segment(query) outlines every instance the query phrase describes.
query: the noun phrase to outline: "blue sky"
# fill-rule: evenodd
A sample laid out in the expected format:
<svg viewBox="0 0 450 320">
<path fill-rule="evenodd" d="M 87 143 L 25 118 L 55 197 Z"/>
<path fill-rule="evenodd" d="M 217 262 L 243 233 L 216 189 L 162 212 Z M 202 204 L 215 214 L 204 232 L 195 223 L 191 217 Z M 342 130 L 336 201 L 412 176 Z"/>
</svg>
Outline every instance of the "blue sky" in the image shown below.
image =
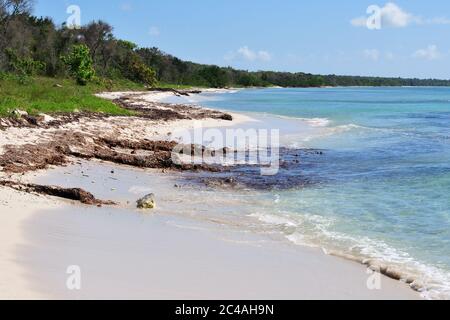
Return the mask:
<svg viewBox="0 0 450 320">
<path fill-rule="evenodd" d="M 51 16 L 58 24 L 63 22 L 70 16 L 66 12 L 68 5 L 78 5 L 81 10 L 82 25 L 94 19 L 105 20 L 114 26 L 114 32 L 117 37 L 133 41 L 141 46 L 155 46 L 180 58 L 197 62 L 214 64 L 252 70 L 298 71 L 325 74 L 336 74 L 438 78 L 450 79 L 450 0 L 411 0 L 407 1 L 349 0 L 344 1 L 326 0 L 305 1 L 293 0 L 194 0 L 190 1 L 174 0 L 37 0 L 35 14 L 39 16 Z M 381 30 L 369 30 L 364 24 L 369 15 L 365 12 L 370 5 L 378 5 L 381 19 Z"/>
</svg>

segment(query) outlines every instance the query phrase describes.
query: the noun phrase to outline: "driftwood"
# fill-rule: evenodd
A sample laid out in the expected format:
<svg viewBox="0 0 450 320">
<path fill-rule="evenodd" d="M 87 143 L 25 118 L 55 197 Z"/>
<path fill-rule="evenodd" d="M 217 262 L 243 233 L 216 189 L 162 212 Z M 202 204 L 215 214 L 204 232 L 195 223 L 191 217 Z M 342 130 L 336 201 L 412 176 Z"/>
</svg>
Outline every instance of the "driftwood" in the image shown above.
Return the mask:
<svg viewBox="0 0 450 320">
<path fill-rule="evenodd" d="M 171 88 L 152 88 L 148 90 L 150 91 L 165 92 L 171 92 L 175 94 L 175 95 L 184 96 L 188 96 L 191 94 L 198 94 L 203 93 L 199 90 L 178 90 Z"/>
<path fill-rule="evenodd" d="M 15 190 L 21 191 L 29 193 L 34 193 L 62 198 L 80 202 L 84 204 L 101 206 L 102 205 L 116 205 L 116 203 L 112 201 L 106 201 L 97 199 L 90 193 L 82 189 L 78 188 L 64 188 L 56 186 L 46 186 L 42 185 L 21 183 L 12 181 L 6 181 L 0 180 L 0 186 L 3 186 L 11 188 Z"/>
</svg>

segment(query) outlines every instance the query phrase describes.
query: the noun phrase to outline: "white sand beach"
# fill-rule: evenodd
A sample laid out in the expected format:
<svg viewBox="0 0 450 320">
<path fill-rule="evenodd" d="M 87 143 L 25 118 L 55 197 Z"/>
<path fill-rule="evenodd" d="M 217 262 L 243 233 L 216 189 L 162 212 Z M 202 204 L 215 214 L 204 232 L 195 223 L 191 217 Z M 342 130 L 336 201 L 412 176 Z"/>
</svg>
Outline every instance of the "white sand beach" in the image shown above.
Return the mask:
<svg viewBox="0 0 450 320">
<path fill-rule="evenodd" d="M 146 214 L 127 207 L 113 208 L 99 208 L 12 191 L 1 188 L 0 223 L 2 229 L 0 245 L 1 258 L 0 299 L 420 299 L 419 295 L 402 283 L 382 276 L 380 290 L 369 290 L 367 284 L 370 276 L 364 267 L 354 262 L 326 255 L 319 250 L 282 243 L 261 235 L 236 231 L 226 226 L 196 219 L 183 218 L 178 214 Z M 65 285 L 68 278 L 67 268 L 73 265 L 79 266 L 81 270 L 81 290 L 70 291 Z M 154 186 L 151 190 L 157 194 L 163 194 L 167 191 Z M 103 184 L 101 188 L 110 190 Z"/>
<path fill-rule="evenodd" d="M 326 255 L 319 249 L 297 246 L 274 239 L 270 236 L 241 230 L 218 219 L 201 219 L 191 210 L 185 209 L 186 192 L 175 189 L 170 176 L 163 175 L 160 170 L 137 169 L 105 163 L 80 161 L 71 165 L 12 177 L 21 181 L 56 184 L 67 187 L 82 187 L 99 197 L 120 202 L 118 206 L 93 207 L 51 197 L 34 195 L 0 187 L 0 291 L 0 299 L 420 299 L 420 295 L 401 282 L 378 275 L 382 287 L 372 290 L 366 285 L 373 277 L 362 265 L 340 258 Z M 168 139 L 175 128 L 192 128 L 192 120 L 153 123 L 143 119 L 116 117 L 105 120 L 83 120 L 62 126 L 59 130 L 81 131 L 101 135 L 106 133 L 128 138 Z M 0 132 L 0 153 L 3 145 L 33 143 L 52 138 L 53 129 L 10 128 Z M 134 209 L 134 197 L 149 190 L 138 189 L 145 184 L 132 179 L 146 179 L 151 192 L 158 197 L 158 210 L 148 213 Z M 69 290 L 66 285 L 69 276 L 66 271 L 69 266 L 80 266 L 82 290 Z M 204 127 L 219 127 L 251 120 L 243 115 L 233 114 L 234 121 L 212 120 L 203 121 Z M 195 194 L 190 194 L 193 204 L 198 200 Z M 116 95 L 104 96 L 112 99 Z"/>
</svg>

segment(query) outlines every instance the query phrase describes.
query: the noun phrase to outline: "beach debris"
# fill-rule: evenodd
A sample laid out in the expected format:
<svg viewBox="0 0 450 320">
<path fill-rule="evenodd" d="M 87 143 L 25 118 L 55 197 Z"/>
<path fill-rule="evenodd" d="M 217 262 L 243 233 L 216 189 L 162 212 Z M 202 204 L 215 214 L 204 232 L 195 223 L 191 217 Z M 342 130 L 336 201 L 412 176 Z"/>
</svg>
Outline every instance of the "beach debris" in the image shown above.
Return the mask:
<svg viewBox="0 0 450 320">
<path fill-rule="evenodd" d="M 418 280 L 412 275 L 403 272 L 399 270 L 392 266 L 387 265 L 375 260 L 366 259 L 361 262 L 365 265 L 372 271 L 377 272 L 386 276 L 392 279 L 400 281 L 405 283 L 409 285 L 414 290 L 420 292 L 425 289 L 425 285 Z"/>
<path fill-rule="evenodd" d="M 65 124 L 71 123 L 78 122 L 82 119 L 89 119 L 93 120 L 100 119 L 104 119 L 108 117 L 108 115 L 97 113 L 88 112 L 72 113 L 57 114 L 53 116 L 43 114 L 39 114 L 38 116 L 25 115 L 25 111 L 18 110 L 20 112 L 11 112 L 11 117 L 0 118 L 0 129 L 5 129 L 9 127 L 25 128 L 36 127 L 47 129 L 53 128 L 57 128 Z"/>
<path fill-rule="evenodd" d="M 80 188 L 64 188 L 57 186 L 49 186 L 16 182 L 12 181 L 6 181 L 0 180 L 0 185 L 11 188 L 15 190 L 30 193 L 34 193 L 62 198 L 70 200 L 78 201 L 84 204 L 91 205 L 116 205 L 116 203 L 112 201 L 106 201 L 97 199 L 90 193 Z"/>
<path fill-rule="evenodd" d="M 112 101 L 123 108 L 137 113 L 139 117 L 155 120 L 163 120 L 167 121 L 172 120 L 200 120 L 209 118 L 229 121 L 233 121 L 233 116 L 229 114 L 216 110 L 204 108 L 190 104 L 178 104 L 158 102 L 150 102 L 135 95 L 125 95 Z M 176 91 L 183 95 L 189 95 L 190 91 Z M 173 92 L 173 89 L 166 89 L 169 91 Z"/>
<path fill-rule="evenodd" d="M 199 90 L 179 90 L 172 88 L 155 88 L 151 87 L 153 88 L 148 88 L 149 91 L 158 92 L 168 92 L 172 93 L 177 96 L 190 96 L 190 94 L 200 94 L 203 92 Z"/>
<path fill-rule="evenodd" d="M 25 116 L 28 116 L 28 113 L 25 111 L 18 109 L 16 109 L 12 111 L 12 115 L 17 118 L 21 118 Z"/>
<path fill-rule="evenodd" d="M 221 118 L 222 120 L 229 121 L 233 121 L 233 117 L 229 114 L 223 114 Z"/>
<path fill-rule="evenodd" d="M 169 169 L 185 171 L 195 171 L 200 170 L 212 172 L 216 172 L 220 171 L 220 167 L 206 164 L 175 163 L 172 158 L 172 153 L 177 144 L 176 142 L 166 141 L 154 141 L 142 140 L 138 141 L 130 140 L 121 140 L 110 138 L 98 138 L 94 139 L 82 133 L 66 131 L 54 131 L 52 141 L 34 144 L 14 145 L 7 145 L 3 147 L 4 153 L 0 155 L 0 167 L 4 172 L 13 173 L 21 173 L 46 168 L 50 165 L 64 165 L 70 161 L 69 157 L 88 160 L 94 159 L 132 166 L 142 168 Z M 131 154 L 126 151 L 116 149 L 141 150 L 145 151 L 144 155 L 136 154 Z M 84 177 L 89 177 L 85 172 L 81 172 Z"/>
<path fill-rule="evenodd" d="M 40 113 L 38 116 L 39 123 L 49 123 L 53 121 L 56 121 L 56 118 L 55 118 L 43 113 Z"/>
<path fill-rule="evenodd" d="M 146 100 L 144 94 L 142 97 L 138 94 L 121 95 L 120 98 L 113 100 L 119 106 L 132 112 L 133 117 L 155 121 L 190 120 L 217 119 L 232 121 L 233 119 L 232 115 L 216 110 L 204 108 L 190 104 L 173 104 Z M 88 112 L 76 108 L 70 113 L 58 113 L 52 114 L 53 120 L 48 116 L 43 119 L 41 115 L 37 116 L 32 116 L 19 108 L 11 112 L 11 117 L 0 118 L 0 130 L 10 127 L 38 127 L 47 129 L 54 128 L 59 128 L 65 124 L 80 122 L 80 120 L 88 121 L 112 118 L 115 116 L 102 113 Z M 200 93 L 196 91 L 178 90 L 179 94 L 188 95 L 192 93 Z"/>
<path fill-rule="evenodd" d="M 156 207 L 156 203 L 154 194 L 149 194 L 144 197 L 138 200 L 137 201 L 137 208 L 140 209 L 153 209 Z"/>
</svg>

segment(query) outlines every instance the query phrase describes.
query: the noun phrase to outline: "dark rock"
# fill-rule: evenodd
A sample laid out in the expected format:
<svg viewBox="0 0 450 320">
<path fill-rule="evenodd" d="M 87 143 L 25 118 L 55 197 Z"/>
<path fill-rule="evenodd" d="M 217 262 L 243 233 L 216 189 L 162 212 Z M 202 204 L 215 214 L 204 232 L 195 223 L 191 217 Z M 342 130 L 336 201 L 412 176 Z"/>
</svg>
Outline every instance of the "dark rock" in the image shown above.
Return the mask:
<svg viewBox="0 0 450 320">
<path fill-rule="evenodd" d="M 137 201 L 137 208 L 142 209 L 153 209 L 156 207 L 156 203 L 155 199 L 154 194 L 149 194 L 142 198 Z"/>
</svg>

